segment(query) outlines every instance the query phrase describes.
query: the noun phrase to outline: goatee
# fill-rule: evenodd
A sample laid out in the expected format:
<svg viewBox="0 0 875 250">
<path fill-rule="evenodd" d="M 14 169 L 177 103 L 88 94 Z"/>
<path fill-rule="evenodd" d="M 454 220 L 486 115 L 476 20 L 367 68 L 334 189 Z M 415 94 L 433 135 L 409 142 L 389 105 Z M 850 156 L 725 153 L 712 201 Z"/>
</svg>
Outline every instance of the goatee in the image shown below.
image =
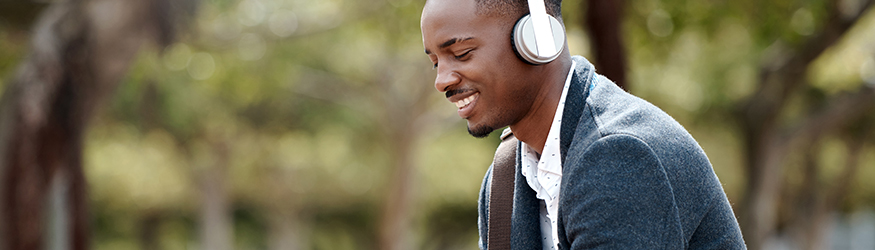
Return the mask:
<svg viewBox="0 0 875 250">
<path fill-rule="evenodd" d="M 474 137 L 479 138 L 484 138 L 488 136 L 489 134 L 495 130 L 494 128 L 487 126 L 483 126 L 475 128 L 471 128 L 469 125 L 468 129 L 468 133 Z"/>
</svg>

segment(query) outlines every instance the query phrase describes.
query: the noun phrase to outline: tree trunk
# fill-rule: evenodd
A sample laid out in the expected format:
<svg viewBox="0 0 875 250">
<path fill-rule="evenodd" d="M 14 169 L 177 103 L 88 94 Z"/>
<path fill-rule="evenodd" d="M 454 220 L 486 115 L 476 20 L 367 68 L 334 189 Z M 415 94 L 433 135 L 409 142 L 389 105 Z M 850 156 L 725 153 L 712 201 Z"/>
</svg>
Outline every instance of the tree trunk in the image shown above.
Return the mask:
<svg viewBox="0 0 875 250">
<path fill-rule="evenodd" d="M 146 211 L 142 217 L 139 222 L 140 236 L 140 246 L 142 250 L 160 250 L 159 237 L 159 229 L 161 224 L 162 218 L 161 212 L 155 211 Z"/>
<path fill-rule="evenodd" d="M 761 142 L 749 143 L 747 149 L 749 158 L 748 173 L 748 184 L 742 204 L 744 204 L 740 212 L 739 221 L 746 243 L 751 249 L 757 249 L 765 241 L 766 236 L 770 235 L 777 220 L 777 205 L 783 180 L 780 167 L 783 161 L 784 155 L 784 147 L 774 140 L 771 135 L 754 135 L 748 141 L 767 141 Z"/>
<path fill-rule="evenodd" d="M 394 150 L 392 152 L 394 159 L 392 177 L 390 180 L 389 191 L 384 204 L 380 231 L 379 234 L 379 249 L 384 250 L 399 250 L 410 249 L 409 242 L 405 242 L 409 235 L 410 219 L 409 213 L 412 194 L 412 188 L 413 170 L 411 158 L 412 150 L 411 136 L 403 135 L 404 133 L 398 133 L 400 134 L 393 143 Z"/>
<path fill-rule="evenodd" d="M 3 203 L 0 212 L 1 248 L 12 250 L 21 249 L 43 249 L 47 247 L 45 236 L 47 229 L 43 225 L 66 225 L 51 233 L 69 235 L 56 238 L 70 241 L 56 244 L 60 249 L 88 249 L 88 235 L 87 186 L 82 168 L 82 136 L 92 115 L 122 78 L 142 43 L 156 37 L 169 38 L 167 27 L 155 23 L 153 11 L 165 11 L 166 0 L 140 1 L 108 0 L 71 0 L 55 2 L 40 15 L 32 33 L 32 51 L 20 66 L 5 92 L 0 107 L 0 196 Z M 67 216 L 49 216 L 45 213 L 51 182 L 60 171 L 69 190 L 57 192 L 66 193 Z M 69 221 L 47 222 L 50 217 Z"/>
<path fill-rule="evenodd" d="M 268 249 L 273 250 L 297 250 L 304 249 L 307 244 L 305 240 L 304 231 L 300 226 L 299 218 L 292 213 L 283 211 L 274 212 L 274 213 L 269 222 L 269 228 L 270 228 L 268 237 L 269 245 Z"/>
<path fill-rule="evenodd" d="M 627 67 L 625 47 L 623 42 L 621 28 L 623 18 L 625 1 L 623 0 L 589 0 L 586 9 L 587 17 L 583 26 L 587 28 L 590 32 L 593 45 L 591 50 L 594 54 L 594 63 L 599 73 L 614 81 L 618 86 L 628 91 L 629 87 L 626 78 L 626 67 Z"/>
<path fill-rule="evenodd" d="M 229 250 L 233 249 L 233 222 L 231 216 L 227 181 L 228 161 L 228 154 L 230 153 L 224 141 L 213 142 L 213 156 L 217 161 L 211 162 L 209 166 L 205 166 L 200 176 L 201 196 L 201 213 L 200 228 L 202 249 L 207 250 Z"/>
<path fill-rule="evenodd" d="M 412 236 L 416 235 L 411 228 L 410 212 L 416 186 L 414 181 L 415 177 L 414 153 L 416 149 L 417 141 L 425 135 L 422 131 L 429 131 L 434 124 L 427 122 L 435 115 L 427 111 L 430 106 L 427 97 L 433 93 L 431 88 L 426 85 L 417 85 L 414 89 L 400 88 L 391 84 L 407 84 L 403 81 L 391 80 L 396 67 L 388 67 L 383 75 L 385 79 L 376 83 L 380 88 L 370 88 L 375 103 L 379 103 L 382 108 L 379 115 L 382 131 L 386 136 L 392 162 L 391 176 L 389 180 L 387 194 L 382 209 L 379 225 L 377 248 L 383 250 L 399 250 L 414 249 Z"/>
</svg>

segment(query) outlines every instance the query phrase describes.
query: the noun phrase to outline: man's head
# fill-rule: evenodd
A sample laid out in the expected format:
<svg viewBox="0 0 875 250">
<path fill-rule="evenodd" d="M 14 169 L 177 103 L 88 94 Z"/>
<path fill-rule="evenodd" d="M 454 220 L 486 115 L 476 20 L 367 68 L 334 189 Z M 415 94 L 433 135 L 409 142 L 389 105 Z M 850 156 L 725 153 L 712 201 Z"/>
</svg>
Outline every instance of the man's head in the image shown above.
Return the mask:
<svg viewBox="0 0 875 250">
<path fill-rule="evenodd" d="M 426 53 L 434 64 L 437 71 L 435 86 L 438 91 L 445 92 L 449 101 L 456 104 L 460 116 L 468 121 L 468 129 L 470 134 L 476 137 L 484 137 L 496 129 L 516 123 L 528 115 L 535 103 L 536 96 L 540 91 L 549 68 L 556 66 L 550 64 L 535 66 L 521 61 L 513 51 L 511 43 L 511 32 L 516 21 L 529 12 L 526 0 L 429 0 L 422 13 L 421 26 L 424 46 Z M 547 0 L 547 12 L 559 18 L 560 0 Z"/>
<path fill-rule="evenodd" d="M 476 4 L 476 14 L 480 15 L 497 16 L 514 16 L 518 18 L 529 13 L 527 0 L 474 0 Z M 545 0 L 546 9 L 549 14 L 557 18 L 561 18 L 561 0 Z M 435 1 L 436 0 L 431 0 L 428 2 Z"/>
</svg>

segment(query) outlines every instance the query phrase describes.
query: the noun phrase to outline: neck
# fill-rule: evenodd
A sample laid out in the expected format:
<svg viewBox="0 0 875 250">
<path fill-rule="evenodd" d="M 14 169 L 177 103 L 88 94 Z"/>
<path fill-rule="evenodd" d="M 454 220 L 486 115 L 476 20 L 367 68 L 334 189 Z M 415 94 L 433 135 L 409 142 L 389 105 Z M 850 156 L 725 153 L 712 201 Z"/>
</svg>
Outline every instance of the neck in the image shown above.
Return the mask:
<svg viewBox="0 0 875 250">
<path fill-rule="evenodd" d="M 546 65 L 535 67 L 545 67 L 537 75 L 540 82 L 535 83 L 541 86 L 537 93 L 533 104 L 529 111 L 521 120 L 509 126 L 514 133 L 515 137 L 524 142 L 535 150 L 540 154 L 543 150 L 562 92 L 567 77 L 571 66 L 571 58 L 566 49 L 561 56 L 554 61 Z"/>
</svg>

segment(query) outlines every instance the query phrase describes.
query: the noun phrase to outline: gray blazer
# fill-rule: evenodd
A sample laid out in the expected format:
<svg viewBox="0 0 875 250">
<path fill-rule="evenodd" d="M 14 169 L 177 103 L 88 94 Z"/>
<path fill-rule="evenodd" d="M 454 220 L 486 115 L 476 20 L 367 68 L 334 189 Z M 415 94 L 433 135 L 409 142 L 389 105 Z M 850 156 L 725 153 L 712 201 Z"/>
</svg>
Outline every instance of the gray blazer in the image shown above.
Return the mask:
<svg viewBox="0 0 875 250">
<path fill-rule="evenodd" d="M 558 212 L 559 249 L 746 249 L 740 229 L 724 191 L 705 153 L 688 132 L 670 116 L 655 106 L 622 90 L 606 78 L 594 72 L 594 67 L 583 57 L 573 56 L 576 66 L 567 98 L 560 135 L 563 171 Z M 539 220 L 539 201 L 521 173 L 519 153 L 517 156 L 511 236 L 513 249 L 541 249 L 541 240 Z M 487 249 L 486 240 L 490 178 L 492 169 L 491 165 L 482 183 L 479 200 L 479 215 L 480 249 Z"/>
</svg>

